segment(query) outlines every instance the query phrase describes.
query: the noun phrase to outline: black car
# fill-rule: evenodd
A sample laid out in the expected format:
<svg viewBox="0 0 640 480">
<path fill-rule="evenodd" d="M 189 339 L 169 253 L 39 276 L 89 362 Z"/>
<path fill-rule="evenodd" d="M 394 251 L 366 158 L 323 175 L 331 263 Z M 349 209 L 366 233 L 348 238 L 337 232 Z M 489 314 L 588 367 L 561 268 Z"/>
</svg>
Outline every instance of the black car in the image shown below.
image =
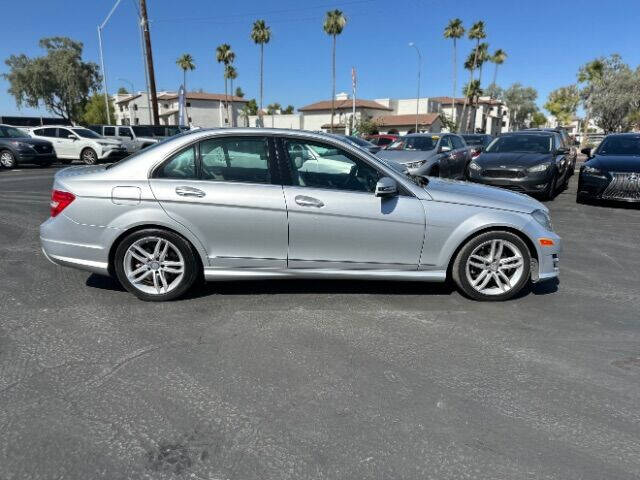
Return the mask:
<svg viewBox="0 0 640 480">
<path fill-rule="evenodd" d="M 31 138 L 27 133 L 15 127 L 4 125 L 0 125 L 0 164 L 5 168 L 13 168 L 20 164 L 37 164 L 44 167 L 50 166 L 56 159 L 55 151 L 51 142 L 44 140 Z"/>
<path fill-rule="evenodd" d="M 605 137 L 593 154 L 588 147 L 581 151 L 590 158 L 581 166 L 579 175 L 577 195 L 577 201 L 596 200 L 610 200 L 630 202 L 640 202 L 640 134 L 631 133 L 627 134 L 613 134 Z"/>
<path fill-rule="evenodd" d="M 494 137 L 488 134 L 463 134 L 462 136 L 467 144 L 471 149 L 471 154 L 472 160 L 479 156 L 482 151 L 490 144 Z"/>
<path fill-rule="evenodd" d="M 577 150 L 576 146 L 580 143 L 571 138 L 568 133 L 567 130 L 561 127 L 555 128 L 530 128 L 523 131 L 536 132 L 550 132 L 559 133 L 565 146 L 569 151 L 569 161 L 571 162 L 571 166 L 569 176 L 571 176 L 574 174 L 577 157 Z"/>
<path fill-rule="evenodd" d="M 516 191 L 540 196 L 547 199 L 552 199 L 559 190 L 567 184 L 570 176 L 571 163 L 569 149 L 565 146 L 559 133 L 553 132 L 534 132 L 528 131 L 504 134 L 494 139 L 481 155 L 469 164 L 468 173 L 469 180 L 476 182 L 510 189 Z"/>
</svg>

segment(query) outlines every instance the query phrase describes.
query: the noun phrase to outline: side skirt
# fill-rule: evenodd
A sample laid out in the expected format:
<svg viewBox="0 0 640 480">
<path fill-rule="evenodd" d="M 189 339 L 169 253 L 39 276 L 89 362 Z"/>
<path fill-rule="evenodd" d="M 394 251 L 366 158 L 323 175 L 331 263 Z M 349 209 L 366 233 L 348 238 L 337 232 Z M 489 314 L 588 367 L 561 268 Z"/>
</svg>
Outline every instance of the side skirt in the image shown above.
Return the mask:
<svg viewBox="0 0 640 480">
<path fill-rule="evenodd" d="M 209 281 L 222 280 L 246 280 L 310 278 L 376 280 L 442 282 L 446 281 L 446 271 L 442 270 L 423 271 L 377 270 L 347 270 L 325 269 L 224 269 L 207 267 L 203 270 L 205 279 Z"/>
</svg>

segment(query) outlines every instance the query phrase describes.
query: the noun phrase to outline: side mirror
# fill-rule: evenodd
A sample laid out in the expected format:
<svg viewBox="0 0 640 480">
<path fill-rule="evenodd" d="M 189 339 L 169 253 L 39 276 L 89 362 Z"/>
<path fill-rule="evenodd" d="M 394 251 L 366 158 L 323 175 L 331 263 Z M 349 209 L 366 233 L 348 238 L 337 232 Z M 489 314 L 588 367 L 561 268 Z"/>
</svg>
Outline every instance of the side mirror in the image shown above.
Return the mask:
<svg viewBox="0 0 640 480">
<path fill-rule="evenodd" d="M 389 177 L 382 177 L 377 181 L 375 189 L 375 196 L 377 197 L 386 198 L 396 196 L 398 193 L 398 189 L 396 181 Z"/>
<path fill-rule="evenodd" d="M 451 147 L 444 145 L 442 146 L 441 146 L 439 151 L 442 153 L 451 151 Z"/>
<path fill-rule="evenodd" d="M 78 136 L 72 135 L 68 138 L 73 141 L 76 141 L 80 138 L 76 137 Z"/>
<path fill-rule="evenodd" d="M 567 154 L 571 151 L 567 148 L 563 147 L 556 149 L 556 153 L 560 155 Z"/>
<path fill-rule="evenodd" d="M 591 157 L 591 149 L 590 147 L 586 147 L 582 149 L 581 148 L 581 153 L 587 156 L 587 157 Z"/>
</svg>

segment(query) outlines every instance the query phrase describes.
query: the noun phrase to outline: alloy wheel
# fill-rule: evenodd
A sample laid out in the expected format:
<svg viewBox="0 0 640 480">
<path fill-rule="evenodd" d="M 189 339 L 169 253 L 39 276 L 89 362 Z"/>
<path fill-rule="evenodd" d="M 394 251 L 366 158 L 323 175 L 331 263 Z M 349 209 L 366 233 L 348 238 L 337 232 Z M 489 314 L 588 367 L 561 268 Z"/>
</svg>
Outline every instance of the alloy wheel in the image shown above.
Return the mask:
<svg viewBox="0 0 640 480">
<path fill-rule="evenodd" d="M 472 288 L 484 295 L 500 295 L 511 291 L 518 283 L 522 277 L 524 269 L 524 260 L 522 251 L 511 242 L 501 239 L 493 239 L 484 242 L 477 246 L 468 258 L 465 267 L 467 279 Z"/>
<path fill-rule="evenodd" d="M 140 291 L 152 295 L 161 295 L 171 292 L 180 285 L 185 273 L 185 261 L 179 249 L 171 242 L 164 238 L 156 237 L 144 237 L 134 242 L 127 250 L 124 256 L 124 273 L 131 284 Z"/>
<path fill-rule="evenodd" d="M 92 165 L 96 163 L 97 161 L 97 157 L 94 151 L 90 149 L 87 149 L 82 152 L 82 160 L 87 164 Z"/>
<path fill-rule="evenodd" d="M 12 168 L 14 165 L 15 161 L 12 153 L 8 151 L 5 151 L 0 154 L 0 163 L 3 167 L 8 168 Z"/>
</svg>

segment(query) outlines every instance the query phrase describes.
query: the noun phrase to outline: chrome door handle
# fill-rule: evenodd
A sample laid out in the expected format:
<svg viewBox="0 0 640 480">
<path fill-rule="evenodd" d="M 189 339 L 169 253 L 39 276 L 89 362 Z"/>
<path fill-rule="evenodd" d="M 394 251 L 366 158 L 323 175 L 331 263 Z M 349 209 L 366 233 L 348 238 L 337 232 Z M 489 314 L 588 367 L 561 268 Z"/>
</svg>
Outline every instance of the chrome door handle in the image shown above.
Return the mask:
<svg viewBox="0 0 640 480">
<path fill-rule="evenodd" d="M 298 205 L 308 207 L 313 207 L 320 208 L 324 206 L 323 202 L 315 198 L 306 196 L 299 195 L 295 197 L 295 201 Z"/>
<path fill-rule="evenodd" d="M 196 197 L 201 198 L 205 196 L 205 192 L 199 189 L 185 186 L 176 187 L 175 191 L 177 195 L 189 197 Z"/>
</svg>

